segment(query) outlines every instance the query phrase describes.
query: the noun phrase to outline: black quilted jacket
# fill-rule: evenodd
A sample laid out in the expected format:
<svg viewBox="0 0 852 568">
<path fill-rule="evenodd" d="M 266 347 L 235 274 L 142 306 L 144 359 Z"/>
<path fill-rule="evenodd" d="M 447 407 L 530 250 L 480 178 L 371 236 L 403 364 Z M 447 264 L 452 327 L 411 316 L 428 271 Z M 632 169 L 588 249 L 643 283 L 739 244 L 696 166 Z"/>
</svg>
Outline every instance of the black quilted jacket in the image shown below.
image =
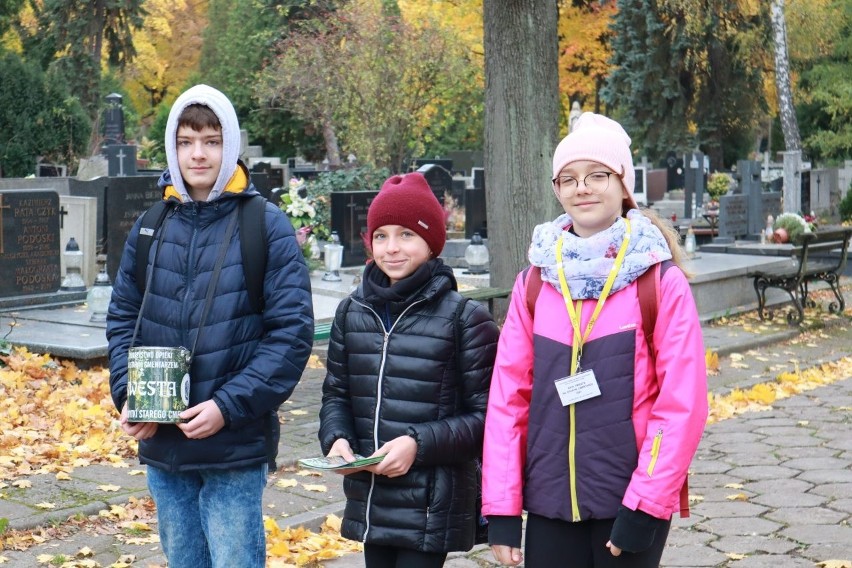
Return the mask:
<svg viewBox="0 0 852 568">
<path fill-rule="evenodd" d="M 385 308 L 369 305 L 359 290 L 340 304 L 331 330 L 319 436 L 324 455 L 338 437 L 346 437 L 354 452 L 366 456 L 385 443 L 404 434 L 413 435 L 418 445 L 416 461 L 406 475 L 394 478 L 361 472 L 343 478 L 347 500 L 342 529 L 344 537 L 374 544 L 395 546 L 429 552 L 447 552 L 471 549 L 478 515 L 475 504 L 478 489 L 475 459 L 481 455 L 484 419 L 499 330 L 487 310 L 477 302 L 467 301 L 456 319 L 456 309 L 462 300 L 452 276 L 440 271 L 405 303 L 390 308 L 397 317 L 387 332 Z"/>
</svg>

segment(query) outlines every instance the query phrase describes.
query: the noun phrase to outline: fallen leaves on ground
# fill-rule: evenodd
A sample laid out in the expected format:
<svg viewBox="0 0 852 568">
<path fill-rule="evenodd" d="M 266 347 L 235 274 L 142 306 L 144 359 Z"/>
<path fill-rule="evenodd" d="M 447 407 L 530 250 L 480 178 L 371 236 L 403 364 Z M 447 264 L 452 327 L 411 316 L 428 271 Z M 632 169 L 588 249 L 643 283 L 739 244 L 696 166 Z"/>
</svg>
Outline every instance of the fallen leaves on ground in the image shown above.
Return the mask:
<svg viewBox="0 0 852 568">
<path fill-rule="evenodd" d="M 98 367 L 82 371 L 73 362 L 56 360 L 47 355 L 34 354 L 23 348 L 15 348 L 8 355 L 0 356 L 0 488 L 7 486 L 4 479 L 17 489 L 31 489 L 32 483 L 23 476 L 52 473 L 58 481 L 68 481 L 74 468 L 95 464 L 106 464 L 127 467 L 126 459 L 136 459 L 136 443 L 121 431 L 110 395 L 108 370 Z M 96 515 L 85 517 L 71 517 L 67 521 L 26 531 L 0 530 L 0 550 L 22 551 L 52 540 L 68 538 L 80 532 L 115 535 L 117 546 L 155 544 L 160 540 L 149 524 L 156 522 L 154 505 L 150 499 L 138 500 L 132 498 L 126 505 L 114 505 Z M 265 518 L 270 567 L 304 566 L 362 549 L 360 544 L 343 538 L 339 535 L 340 519 L 330 515 L 319 534 L 303 528 L 280 528 L 271 518 Z M 73 556 L 46 554 L 37 556 L 40 564 L 70 568 L 100 568 L 85 548 Z M 132 555 L 124 555 L 109 568 L 131 567 L 135 559 Z M 316 484 L 302 484 L 307 491 L 326 492 L 327 487 Z M 103 492 L 116 492 L 120 486 L 104 484 L 97 487 Z M 319 476 L 318 472 L 299 470 L 296 474 L 303 477 Z M 309 367 L 322 368 L 322 362 L 313 355 Z M 54 503 L 42 502 L 35 506 L 47 510 L 55 508 Z M 281 480 L 279 486 L 296 486 L 296 480 Z M 143 470 L 131 470 L 129 475 L 142 475 Z M 303 410 L 292 410 L 293 415 L 308 414 Z M 0 556 L 0 566 L 7 560 Z"/>
<path fill-rule="evenodd" d="M 72 465 L 112 464 L 135 456 L 136 443 L 121 431 L 109 390 L 108 371 L 99 367 L 84 371 L 69 361 L 58 361 L 47 355 L 34 354 L 23 348 L 16 348 L 7 356 L 0 356 L 0 433 L 0 479 L 9 479 L 39 473 L 67 473 L 73 469 Z"/>
<path fill-rule="evenodd" d="M 829 559 L 816 564 L 821 568 L 852 568 L 852 560 L 847 559 L 843 560 L 837 559 Z"/>
<path fill-rule="evenodd" d="M 364 549 L 360 543 L 341 538 L 340 533 L 341 518 L 329 514 L 318 535 L 302 527 L 293 528 L 287 527 L 282 529 L 271 517 L 264 517 L 264 523 L 266 530 L 268 563 L 268 567 L 283 567 L 288 565 L 305 566 L 315 564 L 320 561 L 332 559 L 353 552 L 359 552 Z"/>
<path fill-rule="evenodd" d="M 777 376 L 775 381 L 757 384 L 748 389 L 736 389 L 725 395 L 708 393 L 708 400 L 710 408 L 707 424 L 723 420 L 745 412 L 770 410 L 775 401 L 808 391 L 852 376 L 852 357 L 844 357 L 836 361 L 821 364 L 801 371 L 795 362 L 793 372 L 782 372 Z"/>
</svg>

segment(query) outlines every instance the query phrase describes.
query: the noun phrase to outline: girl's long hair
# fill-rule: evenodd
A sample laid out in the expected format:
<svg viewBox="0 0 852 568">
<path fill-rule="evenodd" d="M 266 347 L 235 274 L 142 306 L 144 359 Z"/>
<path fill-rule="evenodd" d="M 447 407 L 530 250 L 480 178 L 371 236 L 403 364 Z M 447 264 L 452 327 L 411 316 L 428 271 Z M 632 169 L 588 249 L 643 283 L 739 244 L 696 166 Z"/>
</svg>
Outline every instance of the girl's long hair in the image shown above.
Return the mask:
<svg viewBox="0 0 852 568">
<path fill-rule="evenodd" d="M 672 260 L 688 278 L 693 274 L 687 270 L 685 266 L 687 259 L 687 255 L 681 244 L 679 232 L 673 225 L 671 221 L 660 216 L 656 211 L 649 208 L 639 208 L 640 212 L 647 218 L 660 230 L 666 241 L 672 255 Z"/>
</svg>

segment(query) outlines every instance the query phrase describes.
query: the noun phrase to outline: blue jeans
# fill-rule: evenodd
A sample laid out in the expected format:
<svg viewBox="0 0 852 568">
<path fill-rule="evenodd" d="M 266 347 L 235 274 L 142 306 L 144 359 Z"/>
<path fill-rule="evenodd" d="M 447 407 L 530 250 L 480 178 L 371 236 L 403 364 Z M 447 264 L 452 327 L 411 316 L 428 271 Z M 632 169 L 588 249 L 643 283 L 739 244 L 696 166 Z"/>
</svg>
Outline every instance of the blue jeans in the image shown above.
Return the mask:
<svg viewBox="0 0 852 568">
<path fill-rule="evenodd" d="M 148 487 L 157 507 L 159 534 L 170 568 L 262 568 L 266 565 L 265 536 L 262 518 L 262 496 L 267 476 L 267 464 L 236 469 L 211 469 L 172 473 L 151 466 L 147 468 Z"/>
</svg>

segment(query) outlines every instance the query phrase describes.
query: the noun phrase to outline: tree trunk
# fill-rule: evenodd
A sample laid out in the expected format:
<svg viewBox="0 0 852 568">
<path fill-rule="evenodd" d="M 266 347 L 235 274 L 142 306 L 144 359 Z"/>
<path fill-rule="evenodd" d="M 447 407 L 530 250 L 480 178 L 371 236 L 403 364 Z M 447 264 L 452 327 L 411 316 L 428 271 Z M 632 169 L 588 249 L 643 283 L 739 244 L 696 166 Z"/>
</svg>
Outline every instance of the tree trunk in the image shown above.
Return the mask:
<svg viewBox="0 0 852 568">
<path fill-rule="evenodd" d="M 552 0 L 484 0 L 485 96 L 485 148 L 484 157 L 491 286 L 510 287 L 517 273 L 528 264 L 527 253 L 534 225 L 554 219 L 561 209 L 551 189 L 552 154 L 559 137 L 559 117 L 557 3 Z M 505 303 L 496 307 L 501 316 L 505 311 Z"/>
<path fill-rule="evenodd" d="M 771 21 L 774 40 L 776 86 L 778 101 L 778 109 L 785 145 L 786 151 L 801 151 L 801 140 L 793 101 L 790 76 L 787 45 L 786 27 L 784 11 L 784 0 L 772 0 L 771 7 Z"/>
</svg>

